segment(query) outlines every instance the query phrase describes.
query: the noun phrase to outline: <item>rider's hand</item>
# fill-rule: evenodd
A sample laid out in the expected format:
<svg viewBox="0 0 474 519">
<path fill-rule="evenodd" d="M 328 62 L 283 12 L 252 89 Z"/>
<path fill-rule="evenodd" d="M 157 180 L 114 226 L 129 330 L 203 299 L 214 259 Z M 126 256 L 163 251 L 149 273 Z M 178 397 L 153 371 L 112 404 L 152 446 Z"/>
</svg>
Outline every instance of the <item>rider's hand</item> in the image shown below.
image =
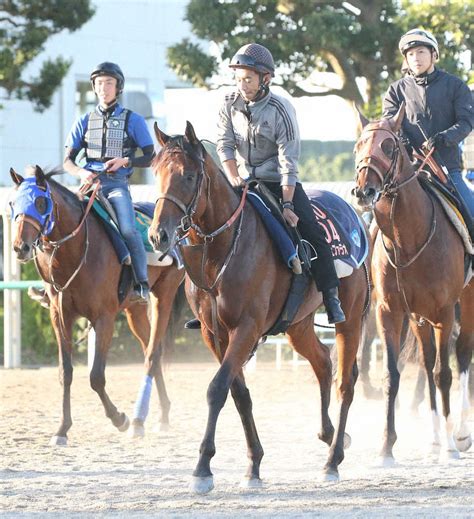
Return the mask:
<svg viewBox="0 0 474 519">
<path fill-rule="evenodd" d="M 245 184 L 244 180 L 239 176 L 234 176 L 229 179 L 233 187 L 243 187 Z"/>
<path fill-rule="evenodd" d="M 81 185 L 88 185 L 92 184 L 97 175 L 93 172 L 83 169 L 81 169 L 79 173 L 80 180 Z"/>
<path fill-rule="evenodd" d="M 129 158 L 127 157 L 124 158 L 116 157 L 112 159 L 111 159 L 104 163 L 104 170 L 109 173 L 112 173 L 116 171 L 122 167 L 129 167 Z"/>
<path fill-rule="evenodd" d="M 438 148 L 441 144 L 441 146 L 445 144 L 444 137 L 441 133 L 437 133 L 431 137 L 426 141 L 422 144 L 423 148 L 429 151 L 434 148 Z"/>
<path fill-rule="evenodd" d="M 285 220 L 290 227 L 296 227 L 299 219 L 298 217 L 292 210 L 288 208 L 284 208 L 282 213 Z"/>
</svg>

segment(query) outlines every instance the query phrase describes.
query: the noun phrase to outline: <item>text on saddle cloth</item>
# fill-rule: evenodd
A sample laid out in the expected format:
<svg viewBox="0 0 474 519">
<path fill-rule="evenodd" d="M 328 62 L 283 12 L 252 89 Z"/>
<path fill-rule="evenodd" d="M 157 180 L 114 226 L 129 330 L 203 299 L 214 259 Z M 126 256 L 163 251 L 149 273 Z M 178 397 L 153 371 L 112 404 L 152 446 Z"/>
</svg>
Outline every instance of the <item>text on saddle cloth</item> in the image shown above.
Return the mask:
<svg viewBox="0 0 474 519">
<path fill-rule="evenodd" d="M 329 191 L 315 190 L 306 190 L 311 203 L 316 219 L 324 232 L 326 240 L 331 247 L 332 255 L 335 260 L 340 260 L 355 269 L 359 268 L 366 258 L 369 250 L 369 242 L 365 227 L 360 216 L 356 212 L 346 201 L 339 196 Z"/>
</svg>

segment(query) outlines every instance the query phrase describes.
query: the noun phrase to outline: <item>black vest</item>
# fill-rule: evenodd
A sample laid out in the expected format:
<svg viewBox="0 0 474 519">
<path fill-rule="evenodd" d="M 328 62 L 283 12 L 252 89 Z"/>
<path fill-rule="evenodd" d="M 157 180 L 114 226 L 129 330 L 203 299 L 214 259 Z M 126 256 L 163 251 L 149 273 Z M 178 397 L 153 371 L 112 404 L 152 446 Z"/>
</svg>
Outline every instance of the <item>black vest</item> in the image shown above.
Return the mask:
<svg viewBox="0 0 474 519">
<path fill-rule="evenodd" d="M 127 133 L 128 121 L 130 114 L 129 110 L 125 109 L 117 116 L 111 115 L 107 117 L 100 114 L 96 111 L 90 113 L 89 116 L 87 130 L 85 134 L 85 147 L 87 160 L 92 160 L 100 162 L 105 162 L 110 159 L 118 157 L 121 158 L 130 156 L 132 151 L 131 140 Z"/>
</svg>

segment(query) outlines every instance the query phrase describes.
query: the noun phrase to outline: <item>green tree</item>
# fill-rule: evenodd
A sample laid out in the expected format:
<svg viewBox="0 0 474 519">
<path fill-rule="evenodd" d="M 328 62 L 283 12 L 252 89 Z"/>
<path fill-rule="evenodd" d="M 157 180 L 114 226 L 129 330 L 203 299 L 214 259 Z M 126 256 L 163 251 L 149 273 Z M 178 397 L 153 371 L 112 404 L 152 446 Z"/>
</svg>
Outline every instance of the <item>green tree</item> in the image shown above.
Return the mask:
<svg viewBox="0 0 474 519">
<path fill-rule="evenodd" d="M 0 0 L 0 85 L 6 92 L 8 96 L 20 99 L 29 99 L 34 105 L 36 111 L 42 111 L 51 105 L 52 95 L 61 83 L 72 62 L 60 56 L 55 59 L 48 59 L 44 61 L 37 77 L 29 78 L 24 77 L 25 69 L 44 49 L 46 41 L 52 36 L 64 30 L 74 32 L 92 17 L 95 11 L 88 0 Z"/>
<path fill-rule="evenodd" d="M 234 52 L 245 43 L 256 41 L 266 45 L 271 51 L 279 68 L 279 77 L 283 86 L 294 96 L 320 96 L 335 94 L 351 102 L 363 105 L 363 91 L 358 78 L 365 78 L 368 101 L 366 108 L 372 116 L 380 110 L 380 98 L 388 83 L 398 75 L 401 61 L 397 46 L 399 38 L 409 28 L 421 26 L 432 30 L 439 39 L 442 53 L 440 66 L 467 77 L 467 71 L 463 70 L 459 60 L 461 52 L 472 48 L 472 27 L 474 23 L 474 0 L 433 0 L 429 2 L 412 2 L 408 0 L 331 1 L 315 0 L 191 0 L 187 6 L 186 17 L 196 38 L 213 43 L 218 57 L 209 57 L 198 44 L 186 40 L 168 49 L 168 61 L 173 70 L 181 77 L 199 86 L 212 84 L 212 76 L 227 65 Z M 332 87 L 317 84 L 320 77 L 316 72 L 335 72 L 340 80 L 340 86 Z"/>
</svg>

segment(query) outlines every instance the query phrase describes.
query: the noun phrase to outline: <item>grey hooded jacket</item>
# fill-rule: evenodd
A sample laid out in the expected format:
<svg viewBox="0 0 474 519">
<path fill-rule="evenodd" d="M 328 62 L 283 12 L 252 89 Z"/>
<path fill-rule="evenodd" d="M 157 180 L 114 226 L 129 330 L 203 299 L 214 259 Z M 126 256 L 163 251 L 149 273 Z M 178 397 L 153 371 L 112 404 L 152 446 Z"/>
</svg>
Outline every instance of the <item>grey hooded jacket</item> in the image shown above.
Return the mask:
<svg viewBox="0 0 474 519">
<path fill-rule="evenodd" d="M 252 176 L 265 181 L 279 182 L 283 185 L 295 186 L 298 178 L 297 165 L 300 153 L 300 142 L 299 131 L 294 108 L 287 99 L 277 95 L 270 91 L 264 98 L 254 103 L 246 103 L 238 92 L 234 92 L 225 96 L 224 102 L 219 112 L 217 151 L 221 162 L 232 159 L 237 161 L 239 175 L 243 178 Z"/>
</svg>

